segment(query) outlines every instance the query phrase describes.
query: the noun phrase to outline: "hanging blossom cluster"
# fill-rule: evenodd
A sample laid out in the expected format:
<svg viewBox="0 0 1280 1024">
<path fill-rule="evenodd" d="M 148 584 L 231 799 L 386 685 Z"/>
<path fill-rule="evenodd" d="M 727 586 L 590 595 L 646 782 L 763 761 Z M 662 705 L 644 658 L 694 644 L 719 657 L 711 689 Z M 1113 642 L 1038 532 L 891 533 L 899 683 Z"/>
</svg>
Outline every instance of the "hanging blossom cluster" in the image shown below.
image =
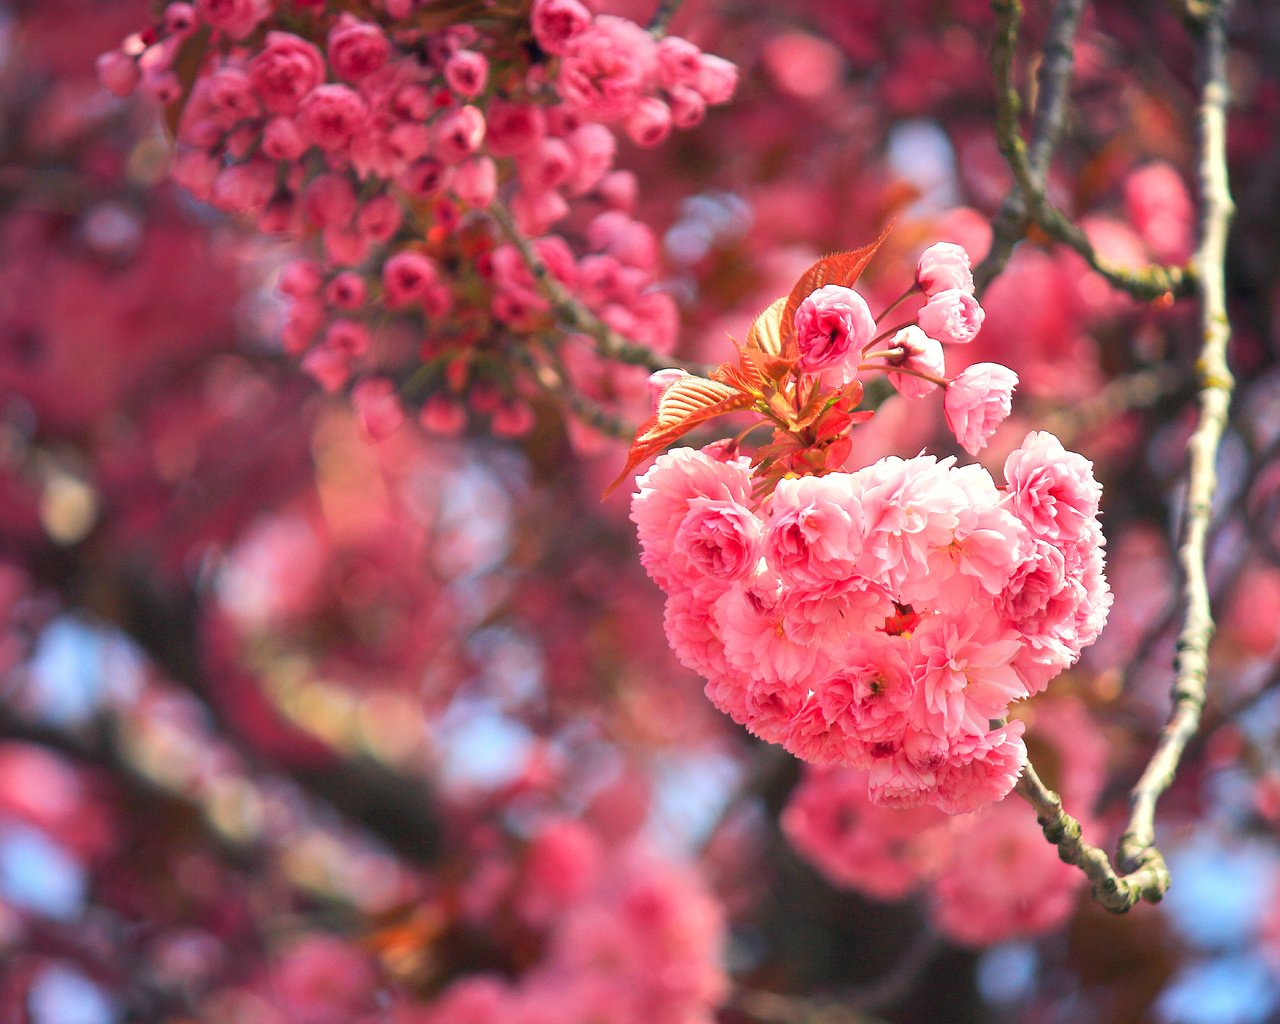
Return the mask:
<svg viewBox="0 0 1280 1024">
<path fill-rule="evenodd" d="M 679 320 L 670 295 L 654 290 L 659 250 L 651 230 L 632 217 L 639 191 L 634 174 L 613 169 L 620 134 L 640 146 L 656 146 L 675 128 L 692 128 L 735 91 L 736 67 L 673 35 L 659 39 L 626 18 L 594 14 L 578 0 L 539 0 L 488 4 L 483 27 L 466 23 L 470 7 L 411 0 L 341 3 L 322 0 L 200 0 L 167 4 L 159 21 L 99 58 L 99 78 L 118 96 L 139 91 L 166 106 L 177 145 L 171 175 L 196 197 L 222 210 L 252 217 L 264 232 L 318 239 L 319 257 L 291 265 L 280 285 L 291 302 L 282 343 L 328 391 L 360 378 L 353 395 L 375 434 L 385 434 L 401 422 L 405 399 L 421 406 L 424 425 L 443 434 L 462 429 L 468 407 L 492 417 L 495 432 L 516 436 L 532 426 L 529 393 L 553 379 L 603 401 L 628 390 L 644 401 L 644 372 L 619 382 L 598 370 L 595 350 L 581 337 L 528 374 L 506 349 L 539 334 L 549 350 L 559 342 L 550 301 L 516 245 L 502 241 L 486 211 L 503 204 L 555 282 L 627 339 L 661 354 L 673 349 Z"/>
<path fill-rule="evenodd" d="M 1020 721 L 1003 724 L 1011 703 L 1041 691 L 1099 635 L 1112 599 L 1103 574 L 1103 537 L 1097 520 L 1100 492 L 1089 462 L 1046 432 L 1032 431 L 1004 463 L 1002 487 L 982 467 L 930 456 L 890 457 L 850 472 L 854 426 L 874 414 L 862 408 L 862 375 L 883 372 L 904 396 L 919 399 L 941 387 L 946 419 L 961 447 L 974 454 L 1009 412 L 1016 375 L 1003 365 L 977 364 L 947 378 L 943 347 L 970 342 L 983 322 L 963 248 L 940 242 L 922 255 L 910 295 L 925 298 L 912 323 L 882 330 L 852 285 L 876 247 L 822 260 L 753 324 L 737 366 L 725 364 L 708 379 L 667 374 L 654 417 L 643 426 L 632 448 L 628 470 L 696 424 L 729 411 L 755 410 L 773 430 L 773 439 L 748 458 L 736 442 L 668 451 L 639 480 L 632 507 L 646 569 L 667 594 L 666 629 L 678 658 L 706 678 L 709 699 L 750 731 L 812 763 L 853 766 L 866 771 L 870 796 L 876 803 L 904 807 L 928 802 L 952 814 L 968 812 L 1007 794 L 1026 760 Z"/>
</svg>

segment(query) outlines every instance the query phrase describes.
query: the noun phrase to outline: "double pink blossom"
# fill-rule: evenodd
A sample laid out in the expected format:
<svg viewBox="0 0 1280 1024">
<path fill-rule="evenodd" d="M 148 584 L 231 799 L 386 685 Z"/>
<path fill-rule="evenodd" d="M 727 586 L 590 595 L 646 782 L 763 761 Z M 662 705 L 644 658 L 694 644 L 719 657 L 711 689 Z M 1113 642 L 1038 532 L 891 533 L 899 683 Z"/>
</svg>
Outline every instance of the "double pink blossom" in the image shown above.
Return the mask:
<svg viewBox="0 0 1280 1024">
<path fill-rule="evenodd" d="M 984 362 L 970 365 L 947 386 L 944 398 L 944 411 L 947 423 L 960 445 L 971 455 L 975 455 L 986 445 L 997 428 L 1008 416 L 1012 408 L 1012 393 L 1018 382 L 1016 373 L 1002 364 Z"/>
<path fill-rule="evenodd" d="M 815 291 L 800 303 L 794 318 L 795 339 L 799 355 L 796 367 L 805 373 L 821 373 L 829 371 L 840 380 L 831 383 L 845 384 L 855 378 L 861 350 L 875 335 L 875 321 L 864 298 L 853 289 L 837 285 L 827 285 Z"/>
</svg>

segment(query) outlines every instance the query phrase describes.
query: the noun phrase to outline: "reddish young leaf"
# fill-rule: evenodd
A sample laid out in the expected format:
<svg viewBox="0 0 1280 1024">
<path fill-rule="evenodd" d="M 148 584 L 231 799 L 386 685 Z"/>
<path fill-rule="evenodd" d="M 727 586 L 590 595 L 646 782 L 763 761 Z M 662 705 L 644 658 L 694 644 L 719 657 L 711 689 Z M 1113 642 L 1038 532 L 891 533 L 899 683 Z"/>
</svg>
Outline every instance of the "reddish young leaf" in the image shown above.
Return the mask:
<svg viewBox="0 0 1280 1024">
<path fill-rule="evenodd" d="M 830 283 L 851 288 L 894 226 L 890 223 L 873 243 L 858 249 L 826 256 L 815 263 L 799 278 L 781 309 L 778 327 L 779 336 L 784 352 L 791 347 L 794 337 L 794 318 L 799 305 L 814 291 Z"/>
<path fill-rule="evenodd" d="M 605 491 L 603 497 L 607 497 L 630 472 L 648 458 L 657 453 L 696 426 L 722 414 L 748 408 L 757 400 L 754 395 L 728 383 L 694 376 L 677 379 L 662 393 L 655 415 L 641 425 L 629 451 L 627 462 L 620 474 Z"/>
<path fill-rule="evenodd" d="M 786 297 L 781 297 L 755 318 L 747 334 L 744 348 L 757 350 L 773 358 L 780 358 L 783 353 L 783 345 L 781 329 L 783 311 L 788 301 Z"/>
</svg>

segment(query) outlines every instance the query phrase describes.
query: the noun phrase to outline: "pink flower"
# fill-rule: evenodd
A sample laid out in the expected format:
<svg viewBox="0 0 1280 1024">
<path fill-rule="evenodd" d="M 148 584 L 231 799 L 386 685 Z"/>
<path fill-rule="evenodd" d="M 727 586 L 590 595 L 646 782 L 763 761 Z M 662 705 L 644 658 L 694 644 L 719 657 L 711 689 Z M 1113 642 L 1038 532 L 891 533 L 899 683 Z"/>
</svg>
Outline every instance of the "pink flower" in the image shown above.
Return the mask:
<svg viewBox="0 0 1280 1024">
<path fill-rule="evenodd" d="M 668 35 L 659 40 L 657 48 L 658 77 L 664 88 L 670 89 L 675 86 L 696 87 L 702 72 L 702 52 L 696 45 L 682 38 Z"/>
<path fill-rule="evenodd" d="M 475 106 L 467 105 L 446 113 L 432 124 L 433 153 L 446 164 L 455 164 L 460 162 L 478 149 L 484 137 L 486 124 L 483 113 Z"/>
<path fill-rule="evenodd" d="M 439 275 L 434 261 L 423 253 L 413 250 L 401 250 L 389 258 L 383 265 L 382 278 L 386 304 L 393 309 L 402 308 L 422 299 Z"/>
<path fill-rule="evenodd" d="M 96 61 L 96 69 L 99 81 L 109 91 L 120 98 L 130 95 L 138 85 L 141 76 L 136 61 L 118 49 L 101 54 Z"/>
<path fill-rule="evenodd" d="M 325 288 L 325 299 L 336 308 L 347 310 L 357 309 L 364 304 L 367 294 L 367 288 L 363 276 L 351 271 L 344 271 L 335 276 Z"/>
<path fill-rule="evenodd" d="M 394 237 L 399 230 L 403 220 L 403 209 L 400 203 L 390 195 L 384 192 L 371 197 L 360 205 L 356 213 L 355 220 L 356 227 L 361 233 L 375 242 L 385 242 Z"/>
<path fill-rule="evenodd" d="M 325 173 L 313 178 L 302 194 L 303 209 L 309 219 L 319 227 L 342 226 L 349 223 L 356 209 L 357 200 L 351 181 L 347 176 L 334 173 Z"/>
<path fill-rule="evenodd" d="M 302 135 L 293 119 L 283 116 L 270 118 L 262 132 L 262 153 L 273 160 L 294 161 L 303 154 L 309 145 Z"/>
<path fill-rule="evenodd" d="M 258 24 L 267 17 L 270 12 L 269 0 L 195 0 L 195 8 L 200 17 L 213 28 L 221 30 L 234 39 L 241 39 L 249 35 Z"/>
<path fill-rule="evenodd" d="M 268 112 L 289 115 L 295 113 L 304 96 L 326 79 L 325 59 L 318 48 L 292 33 L 273 31 L 268 33 L 264 47 L 251 61 L 249 67 L 249 78 Z"/>
<path fill-rule="evenodd" d="M 1164 162 L 1156 162 L 1144 166 L 1132 172 L 1125 180 L 1124 189 L 1126 214 L 1158 261 L 1180 263 L 1188 259 L 1194 246 L 1194 209 L 1185 184 L 1175 168 Z"/>
<path fill-rule="evenodd" d="M 975 455 L 985 446 L 996 429 L 1010 413 L 1012 405 L 1012 393 L 1018 382 L 1017 374 L 1006 366 L 993 363 L 976 363 L 967 368 L 947 386 L 944 399 L 944 411 L 947 423 L 960 445 L 971 455 Z"/>
<path fill-rule="evenodd" d="M 909 325 L 898 332 L 888 344 L 886 348 L 900 348 L 904 351 L 902 356 L 888 360 L 889 365 L 940 379 L 945 373 L 945 357 L 941 343 L 930 337 L 916 325 Z M 897 391 L 908 398 L 919 398 L 935 390 L 938 385 L 932 381 L 901 372 L 887 372 L 887 378 Z"/>
<path fill-rule="evenodd" d="M 986 733 L 988 721 L 1006 716 L 1009 703 L 1029 694 L 1011 664 L 1020 647 L 1016 632 L 1003 627 L 996 616 L 976 611 L 962 620 L 948 615 L 932 615 L 923 619 L 912 634 L 912 643 L 920 663 L 918 699 L 913 709 L 913 725 L 947 739 L 961 733 Z"/>
<path fill-rule="evenodd" d="M 327 40 L 327 51 L 330 63 L 336 76 L 349 81 L 358 81 L 375 72 L 385 65 L 390 55 L 390 44 L 379 25 L 360 21 L 348 13 L 343 13 L 330 31 Z"/>
<path fill-rule="evenodd" d="M 981 306 L 972 294 L 955 288 L 934 293 L 918 313 L 919 324 L 925 333 L 943 343 L 960 344 L 971 342 L 981 328 L 985 315 Z"/>
<path fill-rule="evenodd" d="M 720 57 L 704 53 L 700 59 L 700 70 L 697 83 L 697 90 L 703 97 L 708 105 L 717 105 L 727 102 L 732 96 L 736 88 L 738 75 L 737 67 L 731 62 Z"/>
<path fill-rule="evenodd" d="M 590 123 L 580 126 L 564 138 L 577 158 L 577 171 L 566 184 L 566 190 L 570 196 L 582 195 L 592 189 L 613 166 L 616 152 L 616 141 L 612 132 L 602 124 Z"/>
<path fill-rule="evenodd" d="M 652 37 L 635 23 L 622 18 L 604 15 L 597 17 L 589 28 L 572 37 L 564 47 L 556 87 L 560 95 L 571 108 L 585 117 L 604 122 L 622 121 L 634 111 L 656 66 L 656 45 Z"/>
<path fill-rule="evenodd" d="M 974 285 L 968 253 L 961 245 L 948 242 L 938 242 L 926 249 L 919 258 L 916 270 L 916 282 L 927 297 L 949 290 L 957 290 L 972 295 Z"/>
<path fill-rule="evenodd" d="M 799 353 L 797 368 L 806 373 L 833 371 L 837 379 L 829 382 L 843 384 L 855 379 L 861 350 L 875 334 L 875 322 L 864 299 L 852 289 L 836 285 L 826 285 L 809 295 L 797 308 L 794 319 L 795 337 Z"/>
<path fill-rule="evenodd" d="M 232 165 L 219 173 L 213 183 L 212 202 L 218 209 L 233 213 L 257 213 L 265 207 L 275 190 L 276 184 L 275 164 L 265 160 L 255 160 L 245 163 Z"/>
<path fill-rule="evenodd" d="M 535 0 L 531 13 L 531 26 L 536 41 L 542 49 L 553 56 L 561 54 L 570 40 L 581 34 L 591 24 L 592 16 L 589 10 L 576 0 Z"/>
<path fill-rule="evenodd" d="M 792 713 L 802 704 L 807 693 L 818 682 L 834 673 L 834 665 L 830 659 L 814 648 L 791 640 L 782 628 L 785 612 L 782 589 L 772 573 L 764 573 L 749 580 L 731 585 L 714 603 L 713 614 L 723 642 L 727 662 L 792 706 Z"/>
<path fill-rule="evenodd" d="M 456 166 L 451 187 L 455 195 L 466 204 L 476 208 L 486 208 L 492 201 L 497 189 L 497 168 L 493 160 L 485 156 L 476 156 L 465 160 Z"/>
<path fill-rule="evenodd" d="M 311 142 L 327 152 L 346 147 L 354 134 L 364 126 L 368 112 L 364 100 L 348 86 L 334 84 L 316 86 L 302 101 L 297 119 L 298 127 Z"/>
<path fill-rule="evenodd" d="M 669 134 L 672 121 L 670 108 L 662 101 L 653 97 L 646 97 L 639 100 L 634 111 L 627 117 L 624 127 L 629 138 L 638 145 L 646 147 L 655 146 L 662 142 Z"/>
<path fill-rule="evenodd" d="M 631 519 L 635 523 L 642 550 L 641 561 L 655 582 L 667 590 L 671 581 L 669 569 L 676 531 L 688 512 L 692 500 L 699 497 L 731 501 L 750 508 L 752 484 L 749 459 L 743 457 L 727 462 L 716 460 L 700 451 L 688 448 L 676 448 L 661 455 L 644 475 L 639 478 L 631 507 Z"/>
<path fill-rule="evenodd" d="M 1052 542 L 1075 541 L 1083 535 L 1098 512 L 1101 489 L 1093 475 L 1091 462 L 1080 455 L 1066 450 L 1058 438 L 1045 431 L 1032 431 L 1006 459 L 1004 473 L 1013 508 L 1037 536 Z"/>
<path fill-rule="evenodd" d="M 886 621 L 895 611 L 891 595 L 884 586 L 857 575 L 852 576 L 817 586 L 791 589 L 783 597 L 783 624 L 785 632 L 794 640 L 816 647 L 841 662 L 851 649 L 859 649 L 867 636 L 881 629 Z"/>
<path fill-rule="evenodd" d="M 1019 720 L 993 730 L 984 730 L 951 747 L 951 755 L 937 770 L 938 783 L 933 802 L 947 814 L 962 814 L 972 812 L 1002 799 L 1011 791 L 1026 763 L 1027 755 L 1022 738 L 1024 723 Z"/>
<path fill-rule="evenodd" d="M 474 98 L 484 91 L 488 75 L 488 62 L 484 55 L 475 51 L 459 50 L 449 57 L 444 68 L 444 76 L 449 87 L 463 97 Z"/>
<path fill-rule="evenodd" d="M 765 551 L 770 566 L 789 582 L 812 586 L 853 576 L 862 545 L 862 522 L 859 505 L 849 477 L 843 473 L 823 477 L 805 477 L 781 480 L 770 499 L 768 532 Z"/>
<path fill-rule="evenodd" d="M 756 570 L 762 554 L 762 524 L 750 510 L 737 502 L 696 497 L 689 502 L 689 510 L 677 530 L 671 563 L 673 576 L 682 586 L 694 589 L 707 579 L 718 583 L 744 579 Z"/>
<path fill-rule="evenodd" d="M 485 144 L 488 150 L 496 156 L 514 156 L 526 150 L 538 141 L 546 133 L 545 114 L 540 107 L 494 99 L 487 107 L 487 129 Z"/>
</svg>

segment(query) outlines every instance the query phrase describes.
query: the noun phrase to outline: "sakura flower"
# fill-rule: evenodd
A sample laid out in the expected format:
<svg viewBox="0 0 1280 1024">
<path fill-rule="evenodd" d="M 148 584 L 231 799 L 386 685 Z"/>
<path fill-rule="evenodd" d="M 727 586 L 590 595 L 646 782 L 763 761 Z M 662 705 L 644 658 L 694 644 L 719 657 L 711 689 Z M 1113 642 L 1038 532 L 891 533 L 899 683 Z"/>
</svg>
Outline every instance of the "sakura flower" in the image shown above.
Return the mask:
<svg viewBox="0 0 1280 1024">
<path fill-rule="evenodd" d="M 1101 490 L 1092 473 L 1092 463 L 1079 454 L 1067 451 L 1056 436 L 1044 431 L 1032 431 L 1006 459 L 1004 473 L 1014 510 L 1025 521 L 1036 536 L 1052 542 L 1071 542 L 1079 538 L 1098 512 Z"/>
<path fill-rule="evenodd" d="M 352 14 L 343 13 L 328 34 L 327 50 L 330 63 L 336 76 L 354 83 L 377 71 L 387 63 L 391 52 L 390 42 L 380 27 L 375 24 L 358 20 Z"/>
<path fill-rule="evenodd" d="M 296 112 L 301 101 L 311 90 L 324 82 L 326 75 L 324 58 L 318 48 L 292 33 L 273 31 L 267 34 L 265 46 L 249 63 L 249 76 L 265 108 L 272 113 L 290 115 Z"/>
<path fill-rule="evenodd" d="M 945 344 L 965 344 L 972 341 L 979 331 L 985 319 L 985 313 L 973 295 L 957 287 L 934 293 L 920 310 L 918 316 L 919 326 L 930 336 Z"/>
<path fill-rule="evenodd" d="M 564 46 L 561 57 L 562 63 L 556 86 L 561 96 L 570 107 L 586 117 L 603 122 L 615 122 L 627 118 L 635 109 L 656 66 L 656 45 L 652 37 L 635 23 L 618 17 L 603 15 L 597 17 L 589 28 L 571 37 Z"/>
<path fill-rule="evenodd" d="M 975 455 L 985 446 L 998 426 L 1010 413 L 1012 406 L 1012 393 L 1018 382 L 1018 376 L 1010 369 L 999 363 L 973 363 L 948 385 L 944 399 L 944 413 L 949 427 L 962 447 L 971 455 Z"/>
<path fill-rule="evenodd" d="M 800 584 L 815 585 L 846 578 L 853 573 L 861 545 L 861 519 L 848 476 L 832 475 L 827 477 L 805 477 L 780 481 L 771 499 L 766 554 L 770 564 L 784 579 Z"/>
<path fill-rule="evenodd" d="M 994 615 L 987 613 L 961 620 L 940 614 L 923 619 L 911 638 L 919 659 L 918 696 L 913 709 L 913 724 L 947 739 L 961 733 L 985 732 L 989 721 L 1004 716 L 1011 701 L 1027 696 L 1027 691 L 1011 664 L 1019 649 L 1016 631 L 1003 627 Z"/>
<path fill-rule="evenodd" d="M 919 398 L 935 390 L 938 385 L 927 377 L 940 378 L 945 374 L 945 357 L 941 343 L 925 334 L 921 328 L 915 325 L 909 325 L 898 332 L 886 347 L 892 349 L 902 349 L 902 355 L 888 360 L 890 365 L 910 372 L 887 372 L 886 377 L 898 392 L 908 398 Z"/>
<path fill-rule="evenodd" d="M 743 579 L 754 572 L 760 560 L 762 551 L 762 524 L 751 511 L 737 502 L 696 497 L 689 502 L 689 510 L 677 531 L 670 565 L 677 583 L 693 590 L 706 580 L 721 582 Z"/>
<path fill-rule="evenodd" d="M 861 349 L 875 336 L 875 322 L 864 299 L 852 289 L 836 285 L 827 285 L 810 294 L 796 309 L 794 323 L 796 344 L 799 352 L 797 368 L 806 373 L 832 372 L 832 379 L 827 383 L 842 384 L 855 379 Z"/>
<path fill-rule="evenodd" d="M 974 286 L 968 253 L 961 245 L 948 242 L 938 242 L 928 247 L 919 258 L 916 270 L 916 282 L 926 296 L 931 297 L 939 293 L 953 289 L 972 294 Z"/>
</svg>

